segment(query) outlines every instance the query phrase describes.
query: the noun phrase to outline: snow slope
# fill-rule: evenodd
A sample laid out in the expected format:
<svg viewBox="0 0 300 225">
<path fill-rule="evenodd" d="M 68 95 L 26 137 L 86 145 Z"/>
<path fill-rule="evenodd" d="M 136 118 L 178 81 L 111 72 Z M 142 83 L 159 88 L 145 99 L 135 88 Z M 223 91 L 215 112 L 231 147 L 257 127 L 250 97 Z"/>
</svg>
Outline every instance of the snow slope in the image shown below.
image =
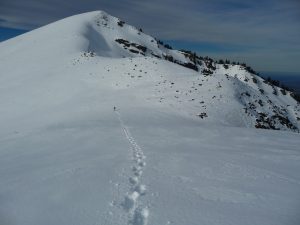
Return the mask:
<svg viewBox="0 0 300 225">
<path fill-rule="evenodd" d="M 242 66 L 230 65 L 226 68 L 207 59 L 197 58 L 196 69 L 185 68 L 194 60 L 186 53 L 165 48 L 154 39 L 135 28 L 103 12 L 97 11 L 67 18 L 4 42 L 0 43 L 0 125 L 0 224 L 52 224 L 131 224 L 135 225 L 162 224 L 299 224 L 300 177 L 298 172 L 300 168 L 299 133 L 254 129 L 254 126 L 292 131 L 299 131 L 299 106 L 289 93 L 283 94 L 279 88 L 269 85 L 262 79 L 246 71 Z"/>
<path fill-rule="evenodd" d="M 29 76 L 39 76 L 33 80 L 42 79 L 42 83 L 51 76 L 57 76 L 61 73 L 67 73 L 63 78 L 61 74 L 59 79 L 65 79 L 66 75 L 81 70 L 87 71 L 86 66 L 97 68 L 97 73 L 101 74 L 117 72 L 119 84 L 130 90 L 140 83 L 153 82 L 147 88 L 141 98 L 151 104 L 162 103 L 163 107 L 169 105 L 174 110 L 193 117 L 200 116 L 204 121 L 224 125 L 243 127 L 252 127 L 287 130 L 299 132 L 300 120 L 300 106 L 291 96 L 290 92 L 269 84 L 261 78 L 248 72 L 246 68 L 240 65 L 225 65 L 214 63 L 211 59 L 194 56 L 190 53 L 167 49 L 152 37 L 118 19 L 103 12 L 97 11 L 67 18 L 0 44 L 1 53 L 0 57 L 2 64 L 3 71 L 9 71 L 9 74 L 5 74 L 0 78 L 7 85 L 11 80 L 16 85 L 13 76 L 24 77 L 28 81 Z M 181 69 L 167 62 L 180 65 Z M 23 76 L 23 72 L 32 74 Z"/>
</svg>

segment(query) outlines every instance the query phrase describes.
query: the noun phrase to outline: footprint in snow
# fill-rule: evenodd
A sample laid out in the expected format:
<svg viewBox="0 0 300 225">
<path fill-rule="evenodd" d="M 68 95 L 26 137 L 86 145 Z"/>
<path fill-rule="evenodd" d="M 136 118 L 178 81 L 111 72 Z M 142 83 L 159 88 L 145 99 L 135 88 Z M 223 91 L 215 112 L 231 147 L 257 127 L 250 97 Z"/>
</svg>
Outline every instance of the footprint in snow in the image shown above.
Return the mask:
<svg viewBox="0 0 300 225">
<path fill-rule="evenodd" d="M 123 208 L 128 212 L 132 211 L 136 208 L 137 200 L 140 195 L 138 192 L 134 191 L 133 193 L 129 194 L 125 197 L 125 199 L 123 203 Z"/>
</svg>

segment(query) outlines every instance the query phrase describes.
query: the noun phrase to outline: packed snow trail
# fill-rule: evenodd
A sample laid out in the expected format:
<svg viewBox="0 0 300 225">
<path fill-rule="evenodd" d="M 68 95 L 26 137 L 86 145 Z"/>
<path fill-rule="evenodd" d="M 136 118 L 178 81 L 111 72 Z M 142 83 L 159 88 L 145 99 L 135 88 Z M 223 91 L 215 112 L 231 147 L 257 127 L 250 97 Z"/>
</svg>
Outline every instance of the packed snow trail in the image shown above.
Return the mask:
<svg viewBox="0 0 300 225">
<path fill-rule="evenodd" d="M 148 221 L 149 212 L 148 207 L 143 206 L 140 200 L 140 198 L 146 194 L 146 186 L 140 182 L 144 167 L 146 166 L 145 157 L 144 153 L 133 137 L 129 130 L 125 125 L 122 119 L 119 110 L 118 112 L 114 106 L 114 111 L 116 114 L 125 135 L 131 146 L 133 163 L 132 166 L 132 173 L 129 178 L 130 190 L 125 196 L 122 205 L 124 209 L 128 214 L 128 224 L 137 225 L 147 225 Z"/>
</svg>

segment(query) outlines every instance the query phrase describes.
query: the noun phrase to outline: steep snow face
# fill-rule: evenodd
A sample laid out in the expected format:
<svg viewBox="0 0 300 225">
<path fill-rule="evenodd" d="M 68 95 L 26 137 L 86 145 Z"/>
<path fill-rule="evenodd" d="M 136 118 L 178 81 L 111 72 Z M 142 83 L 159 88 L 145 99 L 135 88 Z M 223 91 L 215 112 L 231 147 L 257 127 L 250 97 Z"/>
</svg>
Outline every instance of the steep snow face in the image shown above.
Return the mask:
<svg viewBox="0 0 300 225">
<path fill-rule="evenodd" d="M 1 69 L 5 72 L 0 78 L 4 87 L 3 98 L 10 92 L 19 93 L 11 88 L 7 91 L 8 84 L 21 90 L 34 84 L 40 86 L 25 92 L 28 94 L 39 89 L 43 96 L 51 84 L 45 81 L 54 80 L 53 76 L 62 81 L 70 75 L 81 71 L 81 77 L 76 79 L 82 80 L 84 75 L 88 71 L 93 74 L 112 74 L 118 85 L 130 92 L 136 92 L 136 86 L 143 87 L 143 94 L 136 96 L 143 103 L 159 105 L 168 110 L 215 124 L 230 126 L 249 127 L 298 131 L 300 122 L 299 104 L 291 97 L 291 93 L 280 88 L 269 84 L 261 78 L 248 72 L 242 65 L 218 64 L 207 58 L 202 58 L 191 53 L 168 49 L 159 43 L 156 39 L 129 25 L 117 18 L 111 16 L 104 12 L 98 11 L 67 18 L 58 22 L 43 27 L 0 44 Z M 65 91 L 57 101 L 63 101 L 66 92 L 70 97 L 77 89 Z M 31 105 L 36 97 L 31 97 Z M 50 100 L 57 104 L 49 95 Z M 21 100 L 17 96 L 15 101 Z M 64 86 L 63 81 L 59 85 Z M 17 87 L 18 83 L 23 87 Z M 39 82 L 44 83 L 44 87 Z"/>
<path fill-rule="evenodd" d="M 258 130 L 250 127 L 260 127 L 298 131 L 299 126 L 299 107 L 290 94 L 268 84 L 262 79 L 246 71 L 243 66 L 217 64 L 208 59 L 198 57 L 190 53 L 167 49 L 142 32 L 103 12 L 93 12 L 68 18 L 33 31 L 0 44 L 0 224 L 45 225 L 109 224 L 113 225 L 188 224 L 194 225 L 261 224 L 269 225 L 280 224 L 299 224 L 300 169 L 299 134 L 290 132 Z"/>
<path fill-rule="evenodd" d="M 111 16 L 104 12 L 99 11 L 86 13 L 70 17 L 40 28 L 5 42 L 1 44 L 1 56 L 9 55 L 15 52 L 21 52 L 34 53 L 40 55 L 44 52 L 49 54 L 54 53 L 58 54 L 63 52 L 65 55 L 70 53 L 87 52 L 100 56 L 117 58 L 143 56 L 149 56 L 153 54 L 160 57 L 169 53 L 181 58 L 182 61 L 186 61 L 182 54 L 175 50 L 170 50 L 161 45 L 152 37 L 144 33 L 138 29 L 132 26 L 127 24 L 115 17 Z"/>
</svg>

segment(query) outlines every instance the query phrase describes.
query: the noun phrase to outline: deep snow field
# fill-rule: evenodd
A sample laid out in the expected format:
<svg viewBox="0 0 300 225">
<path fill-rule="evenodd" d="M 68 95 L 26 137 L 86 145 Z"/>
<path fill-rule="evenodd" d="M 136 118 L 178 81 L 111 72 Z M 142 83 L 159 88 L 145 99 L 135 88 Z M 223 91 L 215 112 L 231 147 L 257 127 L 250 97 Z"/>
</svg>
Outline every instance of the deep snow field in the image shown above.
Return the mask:
<svg viewBox="0 0 300 225">
<path fill-rule="evenodd" d="M 106 36 L 91 32 L 90 22 L 102 15 L 102 12 L 94 12 L 69 18 L 36 30 L 0 44 L 0 225 L 127 225 L 231 225 L 296 225 L 300 223 L 300 140 L 298 132 L 254 129 L 253 118 L 243 114 L 243 108 L 236 93 L 245 92 L 256 93 L 256 87 L 238 81 L 249 75 L 241 71 L 237 76 L 225 76 L 221 68 L 212 76 L 206 76 L 182 66 L 151 56 L 137 56 L 119 50 L 115 42 L 108 41 L 112 34 L 119 37 L 117 32 Z M 288 96 L 269 97 L 280 105 L 289 104 L 288 115 L 292 122 L 297 125 L 298 105 Z M 135 38 L 125 32 L 122 37 Z M 100 37 L 103 44 L 95 45 Z M 139 43 L 148 39 L 142 36 Z M 159 49 L 152 47 L 160 55 Z M 182 57 L 174 50 L 173 54 Z M 108 23 L 109 27 L 117 28 Z"/>
</svg>

